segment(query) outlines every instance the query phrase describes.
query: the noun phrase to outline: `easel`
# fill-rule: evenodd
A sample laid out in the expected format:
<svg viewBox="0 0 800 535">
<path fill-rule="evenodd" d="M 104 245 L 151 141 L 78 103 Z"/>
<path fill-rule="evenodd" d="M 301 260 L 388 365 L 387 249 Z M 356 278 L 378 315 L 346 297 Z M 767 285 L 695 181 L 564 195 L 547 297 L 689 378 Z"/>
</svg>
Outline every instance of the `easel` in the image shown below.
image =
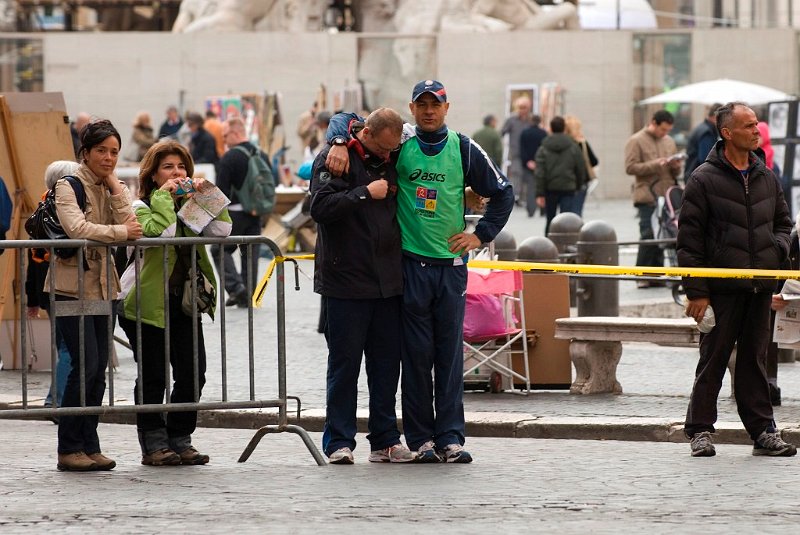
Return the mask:
<svg viewBox="0 0 800 535">
<path fill-rule="evenodd" d="M 55 160 L 73 160 L 74 156 L 66 107 L 61 93 L 0 93 L 0 175 L 10 193 L 14 204 L 10 229 L 7 235 L 7 240 L 28 239 L 23 224 L 37 205 L 41 194 L 45 187 L 43 179 L 46 167 Z M 26 360 L 21 354 L 19 335 L 21 323 L 18 297 L 23 290 L 18 255 L 25 252 L 19 249 L 7 249 L 0 259 L 0 322 L 4 323 L 0 333 L 0 339 L 11 348 L 11 358 L 4 353 L 3 368 L 8 369 L 20 369 Z M 13 322 L 13 329 L 8 328 L 7 321 Z M 46 345 L 48 350 L 41 353 L 49 355 L 49 341 Z"/>
</svg>

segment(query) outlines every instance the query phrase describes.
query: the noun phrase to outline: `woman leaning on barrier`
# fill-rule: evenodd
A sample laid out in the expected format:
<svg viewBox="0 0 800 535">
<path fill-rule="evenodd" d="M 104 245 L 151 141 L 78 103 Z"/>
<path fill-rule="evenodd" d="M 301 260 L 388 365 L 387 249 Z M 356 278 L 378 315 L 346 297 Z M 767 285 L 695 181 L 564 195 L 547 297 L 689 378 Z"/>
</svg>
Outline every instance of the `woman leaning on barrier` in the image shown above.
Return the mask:
<svg viewBox="0 0 800 535">
<path fill-rule="evenodd" d="M 56 182 L 56 203 L 59 220 L 68 238 L 110 242 L 138 239 L 142 236 L 141 226 L 134 217 L 128 190 L 114 173 L 121 145 L 120 135 L 108 120 L 98 120 L 88 124 L 81 130 L 79 155 L 82 164 L 75 174 L 83 188 L 85 204 L 82 210 L 73 187 L 64 177 Z M 81 405 L 81 382 L 85 385 L 85 406 L 101 406 L 105 391 L 105 373 L 109 356 L 109 333 L 113 320 L 111 314 L 87 316 L 57 316 L 56 323 L 67 345 L 72 361 L 72 365 L 62 401 L 62 407 L 77 407 Z M 85 247 L 83 272 L 78 265 L 79 254 L 68 258 L 57 257 L 52 261 L 45 288 L 50 289 L 50 277 L 54 275 L 53 279 L 57 301 L 73 301 L 77 299 L 91 301 L 116 299 L 119 289 L 119 280 L 112 259 L 110 273 L 106 273 L 108 249 L 104 247 Z M 73 415 L 60 417 L 58 436 L 58 469 L 72 471 L 111 470 L 117 463 L 102 454 L 97 433 L 98 415 Z M 79 328 L 82 321 L 84 327 L 83 348 L 80 343 Z M 81 359 L 84 364 L 84 376 L 80 377 Z M 82 278 L 83 292 L 81 296 L 79 282 Z"/>
<path fill-rule="evenodd" d="M 171 363 L 174 382 L 169 402 L 174 403 L 189 403 L 198 401 L 205 381 L 206 357 L 200 313 L 196 316 L 197 344 L 193 340 L 192 316 L 185 313 L 182 305 L 185 283 L 190 275 L 192 246 L 167 245 L 169 277 L 169 303 L 164 305 L 163 247 L 152 247 L 144 250 L 139 272 L 141 329 L 141 340 L 147 349 L 141 352 L 137 346 L 135 266 L 131 261 L 123 277 L 124 302 L 120 323 L 130 342 L 137 360 L 141 358 L 142 376 L 137 380 L 134 393 L 137 404 L 159 404 L 163 402 L 166 388 L 165 371 L 166 361 Z M 177 212 L 190 198 L 184 191 L 193 189 L 202 192 L 214 185 L 198 177 L 188 181 L 194 170 L 192 158 L 187 150 L 176 141 L 161 141 L 150 148 L 142 159 L 139 175 L 139 199 L 133 205 L 146 237 L 193 237 L 197 235 L 177 217 Z M 161 413 L 137 413 L 137 426 L 142 455 L 142 464 L 152 466 L 206 464 L 210 456 L 199 453 L 192 445 L 191 435 L 196 428 L 197 411 Z M 201 231 L 203 236 L 225 237 L 230 234 L 232 222 L 226 208 Z M 197 245 L 196 267 L 216 289 L 216 280 L 205 246 Z M 169 314 L 169 351 L 165 355 L 165 311 Z M 197 351 L 198 400 L 194 397 L 195 378 L 194 347 Z M 213 317 L 215 302 L 208 313 Z"/>
</svg>

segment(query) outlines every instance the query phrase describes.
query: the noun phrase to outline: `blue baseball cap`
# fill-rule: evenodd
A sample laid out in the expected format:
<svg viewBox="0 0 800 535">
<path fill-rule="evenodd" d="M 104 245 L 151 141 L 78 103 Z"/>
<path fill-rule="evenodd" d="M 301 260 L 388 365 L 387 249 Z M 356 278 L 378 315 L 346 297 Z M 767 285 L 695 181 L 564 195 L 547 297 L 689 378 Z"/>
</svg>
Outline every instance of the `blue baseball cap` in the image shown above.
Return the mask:
<svg viewBox="0 0 800 535">
<path fill-rule="evenodd" d="M 412 94 L 412 102 L 415 102 L 423 93 L 430 93 L 440 102 L 446 102 L 447 100 L 446 90 L 441 82 L 429 79 L 418 82 L 414 87 Z"/>
</svg>

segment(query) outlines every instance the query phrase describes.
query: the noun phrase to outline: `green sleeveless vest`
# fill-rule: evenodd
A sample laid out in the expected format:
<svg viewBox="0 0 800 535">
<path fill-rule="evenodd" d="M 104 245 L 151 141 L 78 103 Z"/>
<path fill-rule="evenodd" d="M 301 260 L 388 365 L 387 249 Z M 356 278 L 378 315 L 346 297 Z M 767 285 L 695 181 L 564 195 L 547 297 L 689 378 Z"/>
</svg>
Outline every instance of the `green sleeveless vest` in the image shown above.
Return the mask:
<svg viewBox="0 0 800 535">
<path fill-rule="evenodd" d="M 401 229 L 403 250 L 422 256 L 433 258 L 454 258 L 460 256 L 449 251 L 447 239 L 465 229 L 464 210 L 464 179 L 461 158 L 459 135 L 450 129 L 446 145 L 440 153 L 434 156 L 424 154 L 415 138 L 403 143 L 397 163 L 398 181 L 398 199 L 397 216 Z"/>
</svg>

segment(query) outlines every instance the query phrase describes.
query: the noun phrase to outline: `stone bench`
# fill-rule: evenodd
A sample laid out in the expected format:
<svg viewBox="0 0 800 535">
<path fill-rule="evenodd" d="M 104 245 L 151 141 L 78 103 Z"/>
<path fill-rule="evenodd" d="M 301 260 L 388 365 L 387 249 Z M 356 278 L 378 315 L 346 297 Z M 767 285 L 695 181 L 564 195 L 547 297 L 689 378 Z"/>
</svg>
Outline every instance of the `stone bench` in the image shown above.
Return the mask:
<svg viewBox="0 0 800 535">
<path fill-rule="evenodd" d="M 576 372 L 576 377 L 570 388 L 570 394 L 622 393 L 622 388 L 616 377 L 616 371 L 622 352 L 622 342 L 647 342 L 665 345 L 685 345 L 698 343 L 700 334 L 694 320 L 690 318 L 672 319 L 658 318 L 610 317 L 572 317 L 556 319 L 555 339 L 570 339 L 570 357 Z"/>
</svg>

